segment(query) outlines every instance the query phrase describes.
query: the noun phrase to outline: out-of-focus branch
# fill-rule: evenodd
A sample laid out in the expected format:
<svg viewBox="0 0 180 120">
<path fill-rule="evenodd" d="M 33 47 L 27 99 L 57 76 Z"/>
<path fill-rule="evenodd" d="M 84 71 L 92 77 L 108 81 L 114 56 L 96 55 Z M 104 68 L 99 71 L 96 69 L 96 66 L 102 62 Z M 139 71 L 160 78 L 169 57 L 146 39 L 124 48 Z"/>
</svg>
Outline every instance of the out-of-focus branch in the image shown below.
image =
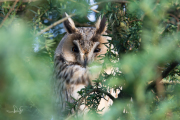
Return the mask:
<svg viewBox="0 0 180 120">
<path fill-rule="evenodd" d="M 10 14 L 14 9 L 16 5 L 19 0 L 16 0 L 13 5 L 12 7 L 7 14 L 0 25 L 0 29 Z"/>
<path fill-rule="evenodd" d="M 160 96 L 164 98 L 164 97 L 165 93 L 164 95 L 165 89 L 164 85 L 159 82 L 162 80 L 163 77 L 161 76 L 163 75 L 159 76 L 158 77 L 155 81 L 157 83 L 155 83 L 158 96 Z M 160 74 L 161 74 L 160 68 L 159 70 L 157 67 L 157 73 Z"/>
<path fill-rule="evenodd" d="M 161 75 L 162 77 L 162 79 L 168 76 L 168 74 L 180 63 L 176 62 L 172 62 L 174 63 L 171 63 L 169 67 L 165 68 L 167 69 L 163 71 Z M 156 81 L 151 82 L 148 86 L 147 89 L 147 90 L 154 89 L 156 85 Z M 161 84 L 164 82 L 158 81 L 162 83 Z M 167 83 L 166 82 L 166 84 L 167 84 Z"/>
</svg>

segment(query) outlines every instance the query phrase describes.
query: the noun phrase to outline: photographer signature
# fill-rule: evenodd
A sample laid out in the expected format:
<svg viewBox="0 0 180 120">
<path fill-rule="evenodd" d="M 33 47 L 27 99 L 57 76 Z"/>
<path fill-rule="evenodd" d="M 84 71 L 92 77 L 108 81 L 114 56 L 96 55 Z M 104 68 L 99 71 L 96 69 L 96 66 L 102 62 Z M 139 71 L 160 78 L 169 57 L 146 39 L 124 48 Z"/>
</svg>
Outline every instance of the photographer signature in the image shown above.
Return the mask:
<svg viewBox="0 0 180 120">
<path fill-rule="evenodd" d="M 9 113 L 17 113 L 21 114 L 23 110 L 22 107 L 22 106 L 18 109 L 14 104 L 13 106 L 14 110 L 13 111 L 5 110 Z"/>
</svg>

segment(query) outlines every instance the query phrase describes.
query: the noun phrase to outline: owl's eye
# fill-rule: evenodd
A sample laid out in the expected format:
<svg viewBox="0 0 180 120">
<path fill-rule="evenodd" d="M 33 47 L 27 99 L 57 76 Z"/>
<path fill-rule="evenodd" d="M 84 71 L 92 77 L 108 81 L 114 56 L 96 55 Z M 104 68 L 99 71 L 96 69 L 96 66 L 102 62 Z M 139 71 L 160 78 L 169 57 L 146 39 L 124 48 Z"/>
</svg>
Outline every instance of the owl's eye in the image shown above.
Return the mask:
<svg viewBox="0 0 180 120">
<path fill-rule="evenodd" d="M 94 53 L 99 52 L 100 52 L 101 49 L 100 48 L 96 48 L 94 51 Z"/>
<path fill-rule="evenodd" d="M 78 46 L 74 46 L 72 49 L 72 51 L 78 53 L 79 51 L 80 50 L 76 47 Z"/>
</svg>

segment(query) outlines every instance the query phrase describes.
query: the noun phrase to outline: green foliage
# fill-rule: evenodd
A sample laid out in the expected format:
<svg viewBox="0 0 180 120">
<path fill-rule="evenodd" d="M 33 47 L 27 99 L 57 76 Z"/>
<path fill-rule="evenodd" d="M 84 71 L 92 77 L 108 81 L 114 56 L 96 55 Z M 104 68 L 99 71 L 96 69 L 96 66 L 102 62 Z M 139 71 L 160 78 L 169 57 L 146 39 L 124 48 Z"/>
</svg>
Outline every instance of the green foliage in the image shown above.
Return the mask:
<svg viewBox="0 0 180 120">
<path fill-rule="evenodd" d="M 34 115 L 36 119 L 41 119 L 51 117 L 50 114 L 52 110 L 51 103 L 51 90 L 50 81 L 52 72 L 52 68 L 53 64 L 51 64 L 48 56 L 43 55 L 39 55 L 33 51 L 33 39 L 35 39 L 34 35 L 29 32 L 29 29 L 22 20 L 17 20 L 12 26 L 7 29 L 1 29 L 0 33 L 1 37 L 0 43 L 1 71 L 1 90 L 0 94 L 1 98 L 0 101 L 1 105 L 0 110 L 0 119 L 34 119 Z M 19 111 L 23 110 L 22 113 Z"/>
<path fill-rule="evenodd" d="M 97 69 L 92 66 L 99 66 L 98 63 L 91 63 L 91 73 L 101 71 L 100 77 L 94 80 L 94 86 L 88 86 L 78 92 L 81 96 L 79 100 L 75 100 L 75 103 L 69 103 L 69 108 L 74 108 L 76 117 L 72 116 L 68 119 L 103 119 L 107 120 L 122 119 L 180 119 L 180 104 L 179 100 L 180 96 L 179 91 L 180 69 L 179 65 L 180 55 L 180 48 L 179 17 L 180 5 L 178 0 L 165 0 L 161 1 L 149 0 L 134 0 L 126 3 L 116 2 L 108 2 L 96 0 L 99 5 L 99 13 L 96 14 L 97 18 L 101 14 L 107 16 L 109 35 L 113 39 L 108 41 L 112 44 L 108 48 L 108 52 L 103 59 L 104 63 Z M 42 0 L 28 3 L 18 2 L 15 6 L 15 10 L 13 10 L 5 21 L 0 29 L 0 64 L 1 68 L 0 73 L 0 119 L 14 120 L 25 119 L 33 120 L 36 119 L 40 120 L 62 118 L 62 116 L 54 116 L 52 100 L 52 83 L 51 83 L 53 68 L 53 56 L 56 46 L 64 35 L 62 25 L 55 26 L 41 35 L 37 36 L 39 32 L 63 17 L 64 12 L 77 15 L 72 19 L 77 23 L 90 26 L 92 23 L 85 18 L 90 12 L 89 0 Z M 107 95 L 111 88 L 115 88 L 119 89 L 123 87 L 118 99 L 113 99 L 114 103 L 105 114 L 99 116 L 98 106 L 101 100 Z M 12 7 L 14 2 L 0 2 L 0 22 L 2 22 Z M 89 112 L 84 116 L 77 115 L 78 107 L 82 104 L 88 106 Z M 172 63 L 176 63 L 174 68 L 164 75 L 165 72 L 172 67 Z M 105 70 L 112 67 L 111 73 L 107 74 Z M 154 82 L 155 86 L 149 88 Z M 161 79 L 163 83 L 158 83 Z M 124 109 L 128 113 L 123 113 Z M 132 96 L 133 101 L 130 100 Z"/>
</svg>

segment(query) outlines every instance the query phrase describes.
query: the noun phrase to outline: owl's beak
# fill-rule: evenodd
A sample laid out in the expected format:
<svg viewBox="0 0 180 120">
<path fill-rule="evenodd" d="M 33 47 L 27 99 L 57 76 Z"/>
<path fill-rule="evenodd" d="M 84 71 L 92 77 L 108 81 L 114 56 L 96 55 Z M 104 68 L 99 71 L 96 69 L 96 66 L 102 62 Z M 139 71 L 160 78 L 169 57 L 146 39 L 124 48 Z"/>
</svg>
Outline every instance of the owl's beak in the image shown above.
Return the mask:
<svg viewBox="0 0 180 120">
<path fill-rule="evenodd" d="M 87 63 L 87 59 L 88 61 L 87 57 L 84 58 L 84 63 L 83 65 L 86 69 Z"/>
</svg>

